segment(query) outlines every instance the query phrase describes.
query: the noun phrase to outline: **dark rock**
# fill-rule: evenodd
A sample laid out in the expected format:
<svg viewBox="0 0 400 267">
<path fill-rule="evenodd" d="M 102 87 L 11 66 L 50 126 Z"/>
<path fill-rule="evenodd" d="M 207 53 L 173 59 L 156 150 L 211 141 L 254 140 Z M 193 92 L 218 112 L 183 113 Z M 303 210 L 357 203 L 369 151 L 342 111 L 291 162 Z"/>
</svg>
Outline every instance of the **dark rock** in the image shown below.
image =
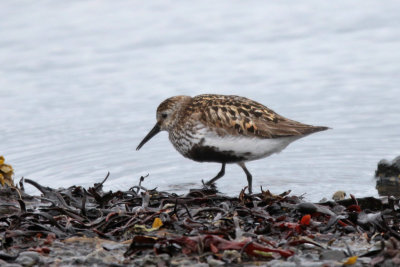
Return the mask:
<svg viewBox="0 0 400 267">
<path fill-rule="evenodd" d="M 384 196 L 393 196 L 400 197 L 400 155 L 390 162 L 384 159 L 379 162 L 376 170 L 375 175 L 378 179 L 376 185 L 379 195 Z"/>
<path fill-rule="evenodd" d="M 307 202 L 302 202 L 304 203 L 300 203 L 295 207 L 299 210 L 298 211 L 304 214 L 311 214 L 316 212 L 317 210 L 317 206 L 315 204 Z"/>
<path fill-rule="evenodd" d="M 384 207 L 382 200 L 378 199 L 374 197 L 367 197 L 363 198 L 357 198 L 358 205 L 360 206 L 362 210 L 369 209 L 367 210 L 375 211 L 379 211 L 383 209 Z M 344 199 L 346 200 L 341 200 L 337 202 L 337 203 L 346 207 L 348 207 L 355 204 L 355 201 L 352 199 Z"/>
<path fill-rule="evenodd" d="M 389 161 L 385 159 L 381 160 L 378 164 L 377 171 L 376 169 L 375 176 L 378 177 L 398 177 L 400 174 L 400 155 L 393 160 L 394 161 L 389 162 Z"/>
</svg>

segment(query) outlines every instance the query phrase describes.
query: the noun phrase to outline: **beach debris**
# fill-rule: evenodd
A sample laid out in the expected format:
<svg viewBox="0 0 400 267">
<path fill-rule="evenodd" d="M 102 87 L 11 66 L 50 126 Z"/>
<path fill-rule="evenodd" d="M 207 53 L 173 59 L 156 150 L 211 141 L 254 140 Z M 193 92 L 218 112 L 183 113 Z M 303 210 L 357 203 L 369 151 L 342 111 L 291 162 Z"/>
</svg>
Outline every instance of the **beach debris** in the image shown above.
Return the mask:
<svg viewBox="0 0 400 267">
<path fill-rule="evenodd" d="M 398 263 L 399 236 L 399 199 L 357 198 L 351 194 L 349 199 L 319 203 L 306 202 L 301 196 L 290 195 L 290 190 L 278 195 L 262 189 L 260 194 L 246 194 L 244 189 L 235 197 L 227 196 L 207 187 L 191 190 L 183 196 L 144 187 L 144 178 L 139 179 L 140 184 L 125 191 L 103 191 L 103 185 L 111 174 L 107 174 L 103 181 L 86 189 L 80 186 L 57 189 L 41 185 L 30 179 L 22 179 L 18 186 L 21 194 L 6 189 L 0 190 L 0 260 L 8 263 L 31 264 L 51 264 L 55 262 L 54 254 L 66 264 L 103 264 L 144 266 L 150 264 L 162 266 L 203 263 L 215 265 L 252 263 L 269 261 L 277 266 L 284 261 L 298 261 L 305 266 L 314 262 L 340 265 L 369 264 L 368 259 L 376 265 L 387 261 Z M 22 189 L 29 184 L 41 191 L 41 196 L 29 196 Z"/>
</svg>

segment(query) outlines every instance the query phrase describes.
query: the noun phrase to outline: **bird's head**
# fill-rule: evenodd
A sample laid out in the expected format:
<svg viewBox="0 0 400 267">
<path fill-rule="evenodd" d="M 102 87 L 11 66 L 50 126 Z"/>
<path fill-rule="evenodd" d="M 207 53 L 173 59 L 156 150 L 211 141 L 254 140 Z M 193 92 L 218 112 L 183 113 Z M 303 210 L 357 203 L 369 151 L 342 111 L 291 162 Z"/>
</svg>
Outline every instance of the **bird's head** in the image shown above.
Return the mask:
<svg viewBox="0 0 400 267">
<path fill-rule="evenodd" d="M 148 141 L 154 136 L 161 131 L 165 130 L 166 131 L 170 131 L 174 126 L 180 117 L 180 112 L 183 107 L 190 101 L 191 97 L 189 96 L 175 96 L 165 100 L 158 106 L 156 114 L 156 119 L 157 121 L 154 127 L 150 131 L 144 138 L 138 146 L 136 150 L 138 150 Z"/>
</svg>

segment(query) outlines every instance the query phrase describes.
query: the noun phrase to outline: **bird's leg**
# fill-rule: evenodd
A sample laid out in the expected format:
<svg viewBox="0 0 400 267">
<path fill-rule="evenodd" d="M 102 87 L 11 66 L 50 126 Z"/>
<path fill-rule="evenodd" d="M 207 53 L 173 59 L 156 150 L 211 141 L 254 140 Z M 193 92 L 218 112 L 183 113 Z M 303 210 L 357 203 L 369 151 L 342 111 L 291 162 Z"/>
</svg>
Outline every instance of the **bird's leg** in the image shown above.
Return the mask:
<svg viewBox="0 0 400 267">
<path fill-rule="evenodd" d="M 248 188 L 250 195 L 252 192 L 252 176 L 246 167 L 244 162 L 241 162 L 237 164 L 242 168 L 245 173 L 247 177 L 248 184 Z"/>
<path fill-rule="evenodd" d="M 220 171 L 215 177 L 210 180 L 211 181 L 206 182 L 206 185 L 210 185 L 214 183 L 216 181 L 223 176 L 224 176 L 225 172 L 225 167 L 226 163 L 222 163 L 222 167 Z"/>
</svg>

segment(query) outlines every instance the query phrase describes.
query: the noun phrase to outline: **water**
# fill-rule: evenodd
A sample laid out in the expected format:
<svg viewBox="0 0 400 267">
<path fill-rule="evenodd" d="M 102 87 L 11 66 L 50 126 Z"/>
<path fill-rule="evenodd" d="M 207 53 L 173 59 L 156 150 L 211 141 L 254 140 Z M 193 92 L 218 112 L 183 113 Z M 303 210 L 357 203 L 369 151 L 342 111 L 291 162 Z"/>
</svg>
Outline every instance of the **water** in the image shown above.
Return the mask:
<svg viewBox="0 0 400 267">
<path fill-rule="evenodd" d="M 136 184 L 141 175 L 150 174 L 143 186 L 182 193 L 201 184 L 200 179 L 209 179 L 219 171 L 219 164 L 198 163 L 185 159 L 174 150 L 165 133 L 157 135 L 138 152 L 134 149 L 155 123 L 155 109 L 164 98 L 179 94 L 195 95 L 203 93 L 236 94 L 257 100 L 285 116 L 305 123 L 330 126 L 332 130 L 309 136 L 292 144 L 280 154 L 246 164 L 254 177 L 254 190 L 259 191 L 260 185 L 278 194 L 291 188 L 296 194 L 306 193 L 306 198 L 316 201 L 341 189 L 358 196 L 377 195 L 373 175 L 378 161 L 383 158 L 391 159 L 400 154 L 400 75 L 400 1 L 338 1 L 334 4 L 318 1 L 253 1 L 209 1 L 193 2 L 147 1 L 7 1 L 0 2 L 0 61 L 1 133 L 0 152 L 15 169 L 17 179 L 23 176 L 53 187 L 66 187 L 75 184 L 87 186 L 99 181 L 110 171 L 111 175 L 105 185 L 106 189 L 126 189 Z M 218 182 L 219 190 L 235 196 L 247 183 L 244 174 L 237 165 L 228 165 L 225 177 Z"/>
</svg>

